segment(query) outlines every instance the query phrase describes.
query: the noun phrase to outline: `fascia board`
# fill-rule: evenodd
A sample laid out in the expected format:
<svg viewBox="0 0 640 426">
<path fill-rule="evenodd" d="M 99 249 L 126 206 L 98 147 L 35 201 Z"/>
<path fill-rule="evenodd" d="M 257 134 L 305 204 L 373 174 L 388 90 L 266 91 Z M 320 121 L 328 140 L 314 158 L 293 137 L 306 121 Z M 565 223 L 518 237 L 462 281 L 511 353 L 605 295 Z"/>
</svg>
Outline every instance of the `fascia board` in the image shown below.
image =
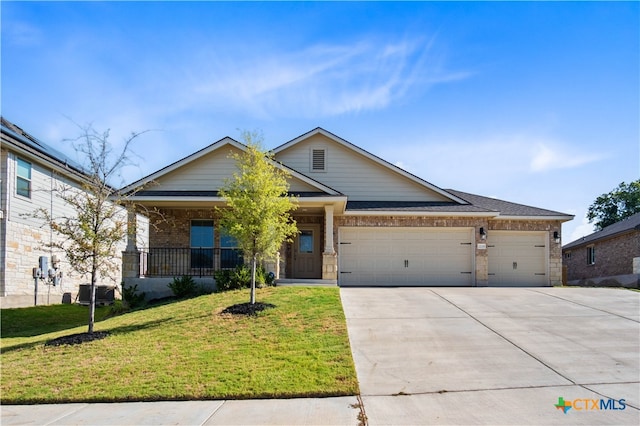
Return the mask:
<svg viewBox="0 0 640 426">
<path fill-rule="evenodd" d="M 498 214 L 495 212 L 451 212 L 441 211 L 437 212 L 433 211 L 391 211 L 387 210 L 373 211 L 358 211 L 348 210 L 343 214 L 346 216 L 413 216 L 436 217 L 440 217 L 444 216 L 451 217 L 480 217 L 495 218 Z"/>
<path fill-rule="evenodd" d="M 573 219 L 576 216 L 570 215 L 546 216 L 515 216 L 501 215 L 497 214 L 496 220 L 522 220 L 543 221 L 554 220 L 563 222 L 567 222 Z"/>
</svg>

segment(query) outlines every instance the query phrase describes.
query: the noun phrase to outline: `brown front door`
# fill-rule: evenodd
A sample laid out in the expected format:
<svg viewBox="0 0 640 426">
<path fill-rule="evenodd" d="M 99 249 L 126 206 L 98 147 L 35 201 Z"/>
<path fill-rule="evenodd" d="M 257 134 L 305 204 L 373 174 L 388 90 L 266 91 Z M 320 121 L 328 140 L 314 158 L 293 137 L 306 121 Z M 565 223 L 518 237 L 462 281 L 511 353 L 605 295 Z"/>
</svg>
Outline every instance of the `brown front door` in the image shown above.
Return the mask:
<svg viewBox="0 0 640 426">
<path fill-rule="evenodd" d="M 320 225 L 299 225 L 300 232 L 293 242 L 293 278 L 308 279 L 316 279 L 322 277 L 322 261 L 321 244 Z"/>
</svg>

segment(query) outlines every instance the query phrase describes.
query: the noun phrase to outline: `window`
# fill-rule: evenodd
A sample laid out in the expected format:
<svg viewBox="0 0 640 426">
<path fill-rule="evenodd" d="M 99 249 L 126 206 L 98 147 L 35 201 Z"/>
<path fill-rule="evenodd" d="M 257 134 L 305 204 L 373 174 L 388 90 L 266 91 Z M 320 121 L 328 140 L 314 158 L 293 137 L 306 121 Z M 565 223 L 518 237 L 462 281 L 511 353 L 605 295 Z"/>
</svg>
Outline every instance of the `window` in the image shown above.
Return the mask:
<svg viewBox="0 0 640 426">
<path fill-rule="evenodd" d="M 587 247 L 587 264 L 590 265 L 594 265 L 595 263 L 595 247 L 593 246 L 589 246 L 591 247 Z"/>
<path fill-rule="evenodd" d="M 311 166 L 312 164 L 311 170 L 316 172 L 320 171 L 321 172 L 326 171 L 326 149 L 311 149 Z"/>
<path fill-rule="evenodd" d="M 31 163 L 28 162 L 19 158 L 17 160 L 17 170 L 16 189 L 16 193 L 19 195 L 30 198 L 31 194 Z"/>
<path fill-rule="evenodd" d="M 302 230 L 300 234 L 298 239 L 299 243 L 299 253 L 313 253 L 314 240 L 313 235 L 313 231 L 309 230 Z"/>
<path fill-rule="evenodd" d="M 565 259 L 571 259 L 572 252 L 566 252 L 565 255 Z"/>
<path fill-rule="evenodd" d="M 191 237 L 190 241 L 191 251 L 191 268 L 213 268 L 214 227 L 212 220 L 193 220 L 191 223 Z"/>
<path fill-rule="evenodd" d="M 227 233 L 226 230 L 222 229 L 220 235 L 220 267 L 223 269 L 232 269 L 244 263 L 242 252 L 238 247 L 238 244 L 235 238 Z"/>
</svg>

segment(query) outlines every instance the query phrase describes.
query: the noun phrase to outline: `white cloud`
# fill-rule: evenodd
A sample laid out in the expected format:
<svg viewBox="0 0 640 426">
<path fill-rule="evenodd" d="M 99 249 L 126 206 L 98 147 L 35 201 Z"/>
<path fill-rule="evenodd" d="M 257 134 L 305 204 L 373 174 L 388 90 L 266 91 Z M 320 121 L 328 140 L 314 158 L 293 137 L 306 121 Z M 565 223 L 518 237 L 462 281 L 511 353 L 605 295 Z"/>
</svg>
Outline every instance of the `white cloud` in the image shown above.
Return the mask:
<svg viewBox="0 0 640 426">
<path fill-rule="evenodd" d="M 317 45 L 295 52 L 265 52 L 263 57 L 242 58 L 232 57 L 222 60 L 219 54 L 210 52 L 203 55 L 200 66 L 190 68 L 204 70 L 192 76 L 192 91 L 187 94 L 191 102 L 203 103 L 209 106 L 217 103 L 259 116 L 313 117 L 334 115 L 383 108 L 403 97 L 411 90 L 420 88 L 425 89 L 435 84 L 467 78 L 469 74 L 462 72 L 447 73 L 440 64 L 431 63 L 428 56 L 431 44 L 417 40 L 382 43 L 363 41 L 341 45 Z"/>
<path fill-rule="evenodd" d="M 580 223 L 580 224 L 575 226 L 575 227 L 570 234 L 568 238 L 563 238 L 563 243 L 566 244 L 574 241 L 578 239 L 591 234 L 594 232 L 594 228 L 592 224 L 588 220 L 584 215 Z"/>
<path fill-rule="evenodd" d="M 593 153 L 583 153 L 582 149 L 570 148 L 554 142 L 540 142 L 535 144 L 532 150 L 532 156 L 529 169 L 534 172 L 543 172 L 555 169 L 562 169 L 579 167 L 586 164 L 597 161 L 603 158 L 603 154 Z"/>
</svg>

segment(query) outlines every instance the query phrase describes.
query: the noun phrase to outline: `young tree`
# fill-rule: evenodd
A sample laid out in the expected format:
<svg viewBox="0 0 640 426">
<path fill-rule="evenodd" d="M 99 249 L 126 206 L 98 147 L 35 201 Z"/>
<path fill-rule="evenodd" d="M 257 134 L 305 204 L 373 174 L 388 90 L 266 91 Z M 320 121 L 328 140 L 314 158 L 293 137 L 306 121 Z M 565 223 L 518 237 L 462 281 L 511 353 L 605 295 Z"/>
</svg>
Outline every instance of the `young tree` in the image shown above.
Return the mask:
<svg viewBox="0 0 640 426">
<path fill-rule="evenodd" d="M 115 191 L 108 183 L 119 177 L 122 168 L 132 164 L 130 160 L 130 144 L 142 133 L 133 133 L 125 140 L 121 152 L 114 153 L 108 140 L 109 130 L 102 133 L 97 132 L 91 125 L 79 126 L 81 130 L 79 137 L 72 140 L 76 152 L 85 158 L 84 171 L 84 178 L 79 189 L 63 183 L 54 189 L 54 193 L 68 208 L 65 215 L 58 216 L 46 209 L 38 209 L 33 216 L 43 219 L 46 223 L 60 238 L 44 245 L 63 251 L 74 271 L 83 276 L 91 276 L 88 334 L 92 334 L 94 329 L 96 284 L 100 277 L 113 277 L 118 270 L 119 262 L 115 255 L 118 244 L 126 237 L 128 216 L 125 208 L 126 198 Z"/>
<path fill-rule="evenodd" d="M 640 179 L 626 184 L 623 182 L 616 188 L 610 192 L 599 196 L 588 209 L 587 217 L 591 223 L 596 220 L 595 226 L 598 231 L 636 213 L 640 212 Z"/>
<path fill-rule="evenodd" d="M 277 166 L 272 156 L 261 149 L 262 135 L 255 132 L 243 131 L 242 137 L 247 146 L 246 152 L 239 154 L 234 154 L 230 157 L 236 160 L 238 170 L 234 174 L 232 179 L 227 179 L 223 188 L 220 189 L 220 195 L 227 201 L 227 208 L 220 209 L 221 223 L 228 233 L 236 239 L 245 257 L 252 260 L 252 271 L 250 297 L 250 303 L 255 305 L 255 278 L 256 264 L 259 259 L 273 258 L 284 242 L 289 241 L 297 232 L 296 224 L 289 213 L 297 207 L 297 200 L 288 195 L 289 186 L 287 180 L 288 172 Z"/>
</svg>

